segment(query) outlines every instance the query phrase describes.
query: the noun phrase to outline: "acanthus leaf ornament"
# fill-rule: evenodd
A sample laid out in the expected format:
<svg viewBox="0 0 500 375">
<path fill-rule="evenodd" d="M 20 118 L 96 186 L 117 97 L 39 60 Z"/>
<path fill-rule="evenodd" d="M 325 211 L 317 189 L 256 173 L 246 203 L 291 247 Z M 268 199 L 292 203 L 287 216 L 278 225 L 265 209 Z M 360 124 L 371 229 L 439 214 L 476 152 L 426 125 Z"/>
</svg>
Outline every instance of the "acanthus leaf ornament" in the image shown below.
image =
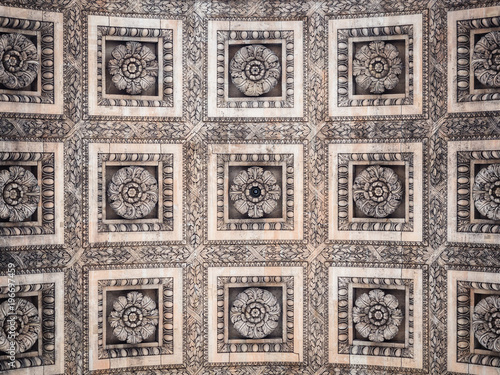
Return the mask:
<svg viewBox="0 0 500 375">
<path fill-rule="evenodd" d="M 108 187 L 108 195 L 111 208 L 120 216 L 127 219 L 137 219 L 142 218 L 150 213 L 158 202 L 158 186 L 157 181 L 154 176 L 145 169 L 137 166 L 123 167 L 114 174 Z"/>
<path fill-rule="evenodd" d="M 16 354 L 23 353 L 29 350 L 35 344 L 38 339 L 39 333 L 41 329 L 40 319 L 38 310 L 34 304 L 23 298 L 15 298 L 12 305 L 8 300 L 0 304 L 0 351 L 8 353 L 11 349 L 11 341 Z"/>
<path fill-rule="evenodd" d="M 234 202 L 234 206 L 239 213 L 246 214 L 251 218 L 261 218 L 266 214 L 270 214 L 277 206 L 278 201 L 281 196 L 281 189 L 275 177 L 271 172 L 260 167 L 252 167 L 242 171 L 233 179 L 233 183 L 230 187 L 230 199 Z"/>
<path fill-rule="evenodd" d="M 245 95 L 255 97 L 260 96 L 270 91 L 276 86 L 281 75 L 281 65 L 278 56 L 270 49 L 262 45 L 251 45 L 243 47 L 236 52 L 229 65 L 229 70 L 233 84 Z"/>
<path fill-rule="evenodd" d="M 156 56 L 150 48 L 138 42 L 127 42 L 126 45 L 121 44 L 114 48 L 111 54 L 113 58 L 109 61 L 108 66 L 109 71 L 112 77 L 112 81 L 117 89 L 124 90 L 129 94 L 134 95 L 138 95 L 149 89 L 156 81 L 158 74 L 158 62 Z"/>
<path fill-rule="evenodd" d="M 0 171 L 0 218 L 7 219 L 12 222 L 21 222 L 28 218 L 36 211 L 40 197 L 40 187 L 37 179 L 30 171 L 19 166 L 12 166 L 7 170 Z"/>
<path fill-rule="evenodd" d="M 402 72 L 403 66 L 397 48 L 392 44 L 380 41 L 372 42 L 368 45 L 362 46 L 356 54 L 353 62 L 352 73 L 356 78 L 356 82 L 364 89 L 369 91 L 374 94 L 382 94 L 387 90 L 393 89 L 399 83 L 399 76 Z"/>
<path fill-rule="evenodd" d="M 402 311 L 398 308 L 399 302 L 392 294 L 385 294 L 381 289 L 373 289 L 368 294 L 364 293 L 356 299 L 353 309 L 353 321 L 355 324 L 355 329 L 364 337 L 374 342 L 381 342 L 389 340 L 396 336 L 403 319 Z"/>
<path fill-rule="evenodd" d="M 493 351 L 500 352 L 500 295 L 492 295 L 481 300 L 474 308 L 472 326 L 476 339 L 486 348 Z"/>
<path fill-rule="evenodd" d="M 30 39 L 21 34 L 4 34 L 0 36 L 0 83 L 10 89 L 21 89 L 28 86 L 34 81 L 38 74 L 39 64 L 40 66 L 37 48 Z"/>
<path fill-rule="evenodd" d="M 404 192 L 403 186 L 396 173 L 390 168 L 374 165 L 364 170 L 355 178 L 353 186 L 353 198 L 358 208 L 366 215 L 372 217 L 383 218 L 393 213 L 401 204 Z"/>
<path fill-rule="evenodd" d="M 493 164 L 485 168 L 482 168 L 475 177 L 474 184 L 472 189 L 474 202 L 475 206 L 480 213 L 492 220 L 500 220 L 500 164 Z"/>
<path fill-rule="evenodd" d="M 481 38 L 474 47 L 474 51 L 472 57 L 472 65 L 476 78 L 484 85 L 497 88 L 500 87 L 500 31 L 492 31 Z"/>
<path fill-rule="evenodd" d="M 155 333 L 159 322 L 159 312 L 155 302 L 148 296 L 144 295 L 139 292 L 136 291 L 127 293 L 127 296 L 119 296 L 113 303 L 113 310 L 109 316 L 108 321 L 113 330 L 113 334 L 121 341 L 125 341 L 130 344 L 137 344 L 142 342 L 147 339 Z"/>
<path fill-rule="evenodd" d="M 270 292 L 264 289 L 258 288 L 249 288 L 238 294 L 230 310 L 230 318 L 236 330 L 244 337 L 254 339 L 264 338 L 273 332 L 278 327 L 278 323 L 281 313 L 281 307 L 276 297 Z"/>
</svg>

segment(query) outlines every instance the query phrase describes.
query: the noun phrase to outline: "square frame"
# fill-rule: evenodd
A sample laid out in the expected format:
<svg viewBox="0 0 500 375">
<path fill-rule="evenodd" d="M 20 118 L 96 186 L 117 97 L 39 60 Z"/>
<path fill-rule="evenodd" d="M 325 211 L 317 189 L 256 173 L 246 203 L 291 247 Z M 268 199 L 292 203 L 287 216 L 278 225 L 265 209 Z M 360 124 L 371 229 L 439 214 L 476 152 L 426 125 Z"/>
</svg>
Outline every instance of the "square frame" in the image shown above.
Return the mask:
<svg viewBox="0 0 500 375">
<path fill-rule="evenodd" d="M 472 194 L 472 188 L 475 178 L 475 170 L 474 166 L 486 163 L 500 163 L 500 146 L 498 140 L 481 140 L 475 141 L 461 140 L 461 141 L 448 141 L 448 169 L 450 178 L 448 178 L 448 221 L 447 230 L 449 242 L 461 242 L 474 243 L 497 244 L 500 237 L 499 221 L 491 220 L 475 220 L 474 215 L 474 206 Z"/>
<path fill-rule="evenodd" d="M 62 245 L 64 241 L 64 167 L 63 163 L 64 155 L 63 142 L 12 142 L 0 141 L 0 167 L 7 168 L 11 166 L 32 167 L 36 165 L 38 186 L 40 187 L 40 197 L 37 209 L 39 213 L 37 221 L 9 222 L 0 222 L 0 247 L 9 247 L 43 245 Z"/>
<path fill-rule="evenodd" d="M 87 49 L 88 53 L 85 83 L 86 87 L 86 98 L 87 114 L 93 119 L 125 118 L 123 119 L 148 118 L 158 120 L 162 118 L 181 118 L 183 114 L 183 92 L 182 21 L 176 20 L 148 19 L 144 18 L 88 15 L 88 23 L 84 43 L 88 43 Z M 106 69 L 103 65 L 102 58 L 102 48 L 106 48 L 107 39 L 115 41 L 126 41 L 154 42 L 158 44 L 159 64 L 160 68 L 157 79 L 157 96 L 143 95 L 136 95 L 106 94 L 105 89 Z"/>
<path fill-rule="evenodd" d="M 63 93 L 63 14 L 58 12 L 51 12 L 0 6 L 0 22 L 4 25 L 0 30 L 3 34 L 11 31 L 32 36 L 37 38 L 37 48 L 40 65 L 36 79 L 38 88 L 36 92 L 31 90 L 0 89 L 0 112 L 16 117 L 26 117 L 30 114 L 39 117 L 51 117 L 63 115 L 64 110 Z"/>
<path fill-rule="evenodd" d="M 480 8 L 451 11 L 447 12 L 447 20 L 448 56 L 449 60 L 448 67 L 448 112 L 455 113 L 483 112 L 488 111 L 498 111 L 500 104 L 500 89 L 486 90 L 474 90 L 474 74 L 472 64 L 472 52 L 474 48 L 474 34 L 491 30 L 499 31 L 498 23 L 500 22 L 500 6 Z"/>
<path fill-rule="evenodd" d="M 424 158 L 425 140 L 424 142 L 388 143 L 328 143 L 328 191 L 329 241 L 391 241 L 419 243 L 424 242 L 424 192 L 425 182 L 423 178 L 425 169 Z M 404 222 L 400 219 L 374 218 L 369 217 L 356 220 L 351 219 L 354 205 L 352 198 L 353 163 L 368 165 L 396 165 L 401 164 L 406 166 L 405 198 L 405 217 Z"/>
<path fill-rule="evenodd" d="M 304 330 L 306 316 L 304 312 L 305 300 L 305 270 L 304 265 L 279 263 L 253 265 L 213 264 L 205 265 L 205 282 L 207 293 L 206 297 L 205 314 L 207 321 L 207 330 L 206 359 L 210 365 L 224 366 L 229 365 L 262 365 L 266 364 L 279 365 L 300 365 L 304 364 L 306 353 L 305 349 L 307 340 Z M 227 343 L 220 342 L 219 322 L 220 308 L 227 304 L 224 300 L 225 294 L 220 294 L 223 289 L 225 281 L 253 286 L 274 284 L 278 281 L 293 287 L 293 292 L 290 296 L 288 290 L 286 299 L 293 305 L 293 318 L 287 317 L 293 327 L 293 342 L 288 340 L 280 346 L 279 351 L 265 351 L 264 347 L 265 343 L 257 343 L 247 339 L 240 341 L 250 341 L 246 343 L 241 342 L 240 346 L 247 346 L 252 345 L 252 350 L 248 347 L 246 352 L 238 349 L 235 343 L 229 345 L 235 347 L 236 351 L 232 350 L 221 352 Z"/>
<path fill-rule="evenodd" d="M 427 313 L 427 266 L 413 269 L 402 268 L 403 265 L 395 265 L 390 268 L 378 267 L 367 267 L 363 264 L 332 264 L 328 270 L 328 293 L 329 297 L 328 308 L 328 362 L 332 364 L 342 364 L 390 367 L 402 368 L 425 372 L 427 365 L 427 352 L 424 346 L 427 335 L 426 327 L 428 322 Z M 352 337 L 353 323 L 348 307 L 354 303 L 353 294 L 348 291 L 353 285 L 365 288 L 397 288 L 403 286 L 407 287 L 408 293 L 413 296 L 405 299 L 410 305 L 405 307 L 405 311 L 413 316 L 413 326 L 407 323 L 405 337 L 412 336 L 413 340 L 409 340 L 405 345 L 384 343 L 365 346 L 345 342 L 346 338 Z M 411 315 L 407 316 L 406 322 L 411 321 Z"/>
<path fill-rule="evenodd" d="M 91 372 L 99 370 L 110 370 L 128 367 L 148 366 L 157 367 L 178 367 L 183 365 L 184 333 L 184 301 L 183 290 L 184 284 L 182 268 L 165 266 L 165 268 L 122 268 L 118 266 L 98 267 L 90 267 L 85 270 L 85 337 L 85 345 L 87 352 L 85 366 Z M 162 296 L 168 297 L 167 301 L 163 300 L 163 330 L 161 336 L 162 345 L 155 347 L 141 347 L 140 343 L 129 349 L 104 349 L 103 344 L 102 318 L 103 306 L 96 301 L 102 301 L 104 288 L 111 288 L 115 290 L 125 290 L 134 289 L 138 291 L 156 286 L 163 291 Z M 113 356 L 118 353 L 118 357 Z"/>
<path fill-rule="evenodd" d="M 378 116 L 385 118 L 425 118 L 427 110 L 427 37 L 427 12 L 419 14 L 398 13 L 381 17 L 366 16 L 334 18 L 330 17 L 328 21 L 328 65 L 329 119 L 334 120 L 349 117 L 364 118 Z M 409 60 L 405 64 L 405 77 L 406 84 L 405 95 L 382 94 L 362 95 L 357 99 L 353 93 L 352 87 L 353 77 L 353 70 L 351 61 L 353 57 L 353 41 L 362 42 L 391 40 L 400 39 L 405 40 L 405 55 Z M 423 36 L 418 39 L 412 36 Z"/>
<path fill-rule="evenodd" d="M 300 121 L 304 120 L 306 108 L 304 96 L 306 79 L 306 74 L 304 54 L 304 41 L 307 40 L 304 20 L 232 20 L 213 19 L 208 21 L 207 68 L 206 66 L 207 77 L 206 92 L 207 96 L 206 113 L 207 119 L 223 121 L 227 119 L 231 121 L 274 121 L 281 120 Z M 282 72 L 281 77 L 284 93 L 282 99 L 261 97 L 246 97 L 242 99 L 229 99 L 226 94 L 229 83 L 228 62 L 228 49 L 230 44 L 244 44 L 253 44 L 278 43 L 283 45 L 282 52 L 286 57 L 282 56 Z"/>
<path fill-rule="evenodd" d="M 94 143 L 87 140 L 86 151 L 86 182 L 84 194 L 86 198 L 85 213 L 88 219 L 85 229 L 87 234 L 85 241 L 92 245 L 107 243 L 118 245 L 125 243 L 182 243 L 184 239 L 184 185 L 183 146 L 179 143 L 156 143 L 152 144 L 124 143 Z M 108 188 L 103 181 L 106 162 L 118 166 L 137 166 L 142 165 L 157 166 L 160 194 L 156 206 L 159 213 L 159 218 L 130 220 L 126 219 L 108 220 L 103 219 L 106 203 L 104 190 Z"/>
<path fill-rule="evenodd" d="M 481 375 L 493 372 L 500 362 L 500 357 L 497 355 L 489 355 L 488 351 L 484 350 L 477 351 L 472 347 L 474 335 L 471 328 L 472 316 L 474 308 L 474 300 L 473 298 L 475 293 L 494 294 L 499 295 L 500 281 L 500 274 L 497 269 L 491 269 L 491 272 L 485 272 L 487 269 L 466 271 L 450 269 L 447 272 L 447 293 L 448 297 L 447 326 L 447 341 L 448 371 L 472 374 L 477 375 Z"/>
<path fill-rule="evenodd" d="M 27 374 L 40 375 L 56 375 L 64 372 L 64 350 L 65 342 L 64 330 L 65 326 L 64 299 L 64 272 L 47 272 L 34 274 L 15 274 L 15 284 L 11 284 L 13 278 L 8 275 L 0 277 L 0 294 L 7 298 L 10 285 L 14 285 L 16 298 L 30 297 L 38 300 L 38 307 L 41 325 L 38 341 L 39 351 L 38 356 L 32 352 L 29 356 L 16 357 L 16 362 L 20 363 L 20 368 L 10 369 L 7 364 L 9 359 L 0 360 L 0 370 L 4 370 L 13 375 L 23 375 Z M 37 362 L 42 364 L 33 366 Z"/>
<path fill-rule="evenodd" d="M 305 236 L 304 211 L 304 205 L 306 201 L 305 177 L 306 173 L 304 160 L 306 159 L 307 152 L 303 144 L 275 144 L 237 143 L 233 144 L 208 144 L 207 199 L 206 237 L 208 241 L 227 243 L 279 241 L 291 241 L 304 240 Z M 245 219 L 246 223 L 235 223 L 222 221 L 226 215 L 224 204 L 230 200 L 223 191 L 229 186 L 228 176 L 223 175 L 227 169 L 223 166 L 233 163 L 264 166 L 279 163 L 283 164 L 283 172 L 293 170 L 293 179 L 288 175 L 292 172 L 283 175 L 287 182 L 283 181 L 282 192 L 292 189 L 294 194 L 286 194 L 283 198 L 283 202 L 286 202 L 286 219 L 280 223 L 270 219 Z M 242 236 L 249 240 L 241 240 Z"/>
</svg>

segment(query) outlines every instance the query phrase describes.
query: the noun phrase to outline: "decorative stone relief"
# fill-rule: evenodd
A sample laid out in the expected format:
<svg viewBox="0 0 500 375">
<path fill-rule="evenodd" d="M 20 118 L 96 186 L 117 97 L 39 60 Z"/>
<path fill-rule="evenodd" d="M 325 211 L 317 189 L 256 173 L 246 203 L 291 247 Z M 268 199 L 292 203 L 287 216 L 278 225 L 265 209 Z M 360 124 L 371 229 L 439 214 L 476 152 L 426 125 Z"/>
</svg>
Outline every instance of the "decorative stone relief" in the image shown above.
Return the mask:
<svg viewBox="0 0 500 375">
<path fill-rule="evenodd" d="M 500 296 L 490 296 L 483 299 L 474 307 L 472 326 L 475 336 L 481 344 L 489 350 L 500 352 Z"/>
<path fill-rule="evenodd" d="M 0 218 L 7 219 L 12 222 L 21 222 L 32 215 L 38 207 L 38 203 L 40 199 L 40 187 L 37 178 L 29 171 L 19 166 L 13 166 L 6 170 L 0 171 Z"/>
<path fill-rule="evenodd" d="M 448 54 L 449 58 L 448 67 L 448 111 L 454 113 L 498 111 L 500 96 L 500 32 L 498 28 L 500 17 L 500 7 L 494 7 L 449 11 L 448 16 Z"/>
<path fill-rule="evenodd" d="M 0 6 L 2 30 L 0 34 L 0 112 L 7 113 L 13 117 L 25 117 L 29 113 L 34 117 L 41 118 L 59 116 L 63 114 L 63 13 L 22 9 Z"/>
<path fill-rule="evenodd" d="M 21 34 L 5 34 L 0 36 L 0 83 L 10 89 L 20 89 L 29 85 L 34 81 L 38 74 L 39 64 L 38 52 L 36 46 L 27 38 Z"/>
<path fill-rule="evenodd" d="M 14 320 L 14 330 L 15 334 L 13 339 L 15 354 L 23 353 L 33 347 L 38 338 L 41 328 L 38 309 L 34 304 L 27 300 L 22 298 L 17 298 L 12 305 L 9 301 L 4 301 L 0 306 L 0 350 L 8 353 L 11 348 L 11 340 L 8 339 L 10 333 L 7 328 L 11 326 L 10 320 Z"/>
<path fill-rule="evenodd" d="M 247 266 L 235 264 L 207 265 L 205 272 L 205 279 L 207 295 L 206 313 L 208 328 L 208 346 L 206 351 L 208 363 L 220 365 L 253 363 L 264 364 L 270 363 L 279 364 L 302 363 L 306 354 L 303 350 L 307 340 L 303 330 L 303 267 L 298 264 L 275 264 Z"/>
<path fill-rule="evenodd" d="M 383 119 L 396 118 L 424 118 L 427 110 L 426 98 L 427 94 L 426 75 L 427 55 L 426 46 L 427 12 L 420 14 L 395 14 L 391 16 L 363 17 L 355 17 L 341 16 L 328 19 L 328 69 L 329 117 L 333 120 L 345 117 L 363 117 L 372 116 Z"/>
<path fill-rule="evenodd" d="M 427 335 L 427 297 L 421 292 L 426 289 L 427 267 L 398 269 L 404 265 L 394 265 L 394 268 L 383 268 L 367 267 L 363 262 L 347 266 L 332 264 L 329 268 L 329 308 L 328 312 L 329 326 L 329 363 L 361 364 L 371 366 L 384 366 L 384 371 L 390 371 L 391 367 L 411 369 L 426 372 L 427 362 L 427 350 L 424 343 Z"/>
<path fill-rule="evenodd" d="M 208 146 L 208 173 L 207 177 L 208 193 L 207 197 L 208 207 L 207 234 L 209 241 L 226 241 L 237 242 L 244 241 L 243 233 L 253 233 L 251 237 L 253 241 L 282 240 L 303 240 L 303 217 L 304 189 L 303 173 L 304 147 L 300 144 L 255 144 L 249 143 L 236 145 L 212 144 Z"/>
<path fill-rule="evenodd" d="M 500 153 L 498 142 L 494 140 L 489 141 L 453 141 L 448 143 L 448 168 L 451 178 L 448 179 L 448 240 L 452 242 L 485 243 L 497 243 L 500 236 L 500 180 Z"/>
</svg>

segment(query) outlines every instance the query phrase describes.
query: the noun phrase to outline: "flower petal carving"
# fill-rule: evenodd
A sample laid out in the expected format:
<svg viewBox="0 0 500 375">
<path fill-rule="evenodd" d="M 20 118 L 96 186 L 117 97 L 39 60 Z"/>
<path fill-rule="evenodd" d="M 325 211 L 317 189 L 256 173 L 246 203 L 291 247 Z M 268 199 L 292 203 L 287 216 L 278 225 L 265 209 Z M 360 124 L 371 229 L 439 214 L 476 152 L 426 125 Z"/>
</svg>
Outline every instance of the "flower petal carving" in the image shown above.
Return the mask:
<svg viewBox="0 0 500 375">
<path fill-rule="evenodd" d="M 474 47 L 474 51 L 472 57 L 472 65 L 476 78 L 485 85 L 492 87 L 500 87 L 500 31 L 492 31 L 481 38 Z"/>
<path fill-rule="evenodd" d="M 261 218 L 266 214 L 270 214 L 276 208 L 281 195 L 281 189 L 275 177 L 271 172 L 260 167 L 251 167 L 246 170 L 241 171 L 234 179 L 229 192 L 230 198 L 234 203 L 236 210 L 242 214 L 246 214 L 251 218 Z"/>
<path fill-rule="evenodd" d="M 355 56 L 353 63 L 353 69 L 352 74 L 356 77 L 356 81 L 363 89 L 368 90 L 372 93 L 377 94 L 381 94 L 388 90 L 393 89 L 399 83 L 399 76 L 402 72 L 403 65 L 399 57 L 399 53 L 397 49 L 393 44 L 377 41 L 361 47 Z"/>
<path fill-rule="evenodd" d="M 353 186 L 353 197 L 357 207 L 366 215 L 372 217 L 383 218 L 393 213 L 401 204 L 404 192 L 402 183 L 396 173 L 390 168 L 375 165 L 369 167 L 361 172 L 355 179 Z"/>
<path fill-rule="evenodd" d="M 146 296 L 139 292 L 134 291 L 127 294 L 127 296 L 119 296 L 113 303 L 113 310 L 109 316 L 108 321 L 113 330 L 113 334 L 121 341 L 125 341 L 130 344 L 137 344 L 147 339 L 155 333 L 159 322 L 159 312 L 154 301 L 148 296 Z"/>
<path fill-rule="evenodd" d="M 485 168 L 482 168 L 475 177 L 474 185 L 472 189 L 474 202 L 475 206 L 480 213 L 492 220 L 500 220 L 500 164 L 493 164 Z"/>
<path fill-rule="evenodd" d="M 370 290 L 368 294 L 364 293 L 356 299 L 353 309 L 353 321 L 355 324 L 355 329 L 364 337 L 374 342 L 382 342 L 394 338 L 397 334 L 403 319 L 402 311 L 398 308 L 399 303 L 395 296 L 390 294 L 386 294 L 380 289 Z"/>
<path fill-rule="evenodd" d="M 6 170 L 0 170 L 0 218 L 7 219 L 12 222 L 21 222 L 32 215 L 36 211 L 40 197 L 40 187 L 37 179 L 30 171 L 18 166 L 13 166 Z"/>
<path fill-rule="evenodd" d="M 15 298 L 14 302 L 11 306 L 8 301 L 4 301 L 0 306 L 0 351 L 9 352 L 10 348 L 10 342 L 13 341 L 16 354 L 25 352 L 31 348 L 36 343 L 41 327 L 38 309 L 29 301 L 23 298 Z"/>
<path fill-rule="evenodd" d="M 158 74 L 158 63 L 155 54 L 146 46 L 138 42 L 127 42 L 126 45 L 121 44 L 114 48 L 111 54 L 113 58 L 109 61 L 108 66 L 109 71 L 112 77 L 112 81 L 117 89 L 124 90 L 129 94 L 133 95 L 137 95 L 149 89 L 156 81 Z"/>
<path fill-rule="evenodd" d="M 500 352 L 500 295 L 492 295 L 494 296 L 489 296 L 481 300 L 474 308 L 472 327 L 476 338 L 486 348 L 493 351 Z"/>
<path fill-rule="evenodd" d="M 260 288 L 249 288 L 238 294 L 230 310 L 230 318 L 236 330 L 243 336 L 249 338 L 264 338 L 274 331 L 277 327 L 281 312 L 281 307 L 274 295 L 268 291 Z"/>
<path fill-rule="evenodd" d="M 141 167 L 133 166 L 121 168 L 114 174 L 108 187 L 108 195 L 111 208 L 119 215 L 127 219 L 139 219 L 149 214 L 153 209 L 157 203 L 158 199 L 158 188 L 157 181 L 154 176 L 145 169 Z"/>
<path fill-rule="evenodd" d="M 4 34 L 0 36 L 0 83 L 10 89 L 20 89 L 29 85 L 34 81 L 38 74 L 39 65 L 38 52 L 36 47 L 31 40 L 21 34 Z"/>
<path fill-rule="evenodd" d="M 230 63 L 229 70 L 233 84 L 246 96 L 260 96 L 270 91 L 276 86 L 281 75 L 281 66 L 278 56 L 270 49 L 262 45 L 252 45 L 243 47 L 237 51 Z"/>
</svg>

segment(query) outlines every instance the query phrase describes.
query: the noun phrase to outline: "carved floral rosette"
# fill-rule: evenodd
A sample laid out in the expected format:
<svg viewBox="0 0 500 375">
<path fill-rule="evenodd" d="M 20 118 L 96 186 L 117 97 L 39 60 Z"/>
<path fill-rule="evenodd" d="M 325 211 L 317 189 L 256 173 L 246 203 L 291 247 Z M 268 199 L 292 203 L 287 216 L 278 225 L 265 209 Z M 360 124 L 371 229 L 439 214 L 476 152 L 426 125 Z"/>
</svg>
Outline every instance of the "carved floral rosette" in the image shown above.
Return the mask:
<svg viewBox="0 0 500 375">
<path fill-rule="evenodd" d="M 392 44 L 380 41 L 376 41 L 362 47 L 356 54 L 353 63 L 353 69 L 352 74 L 356 77 L 356 81 L 363 89 L 368 90 L 372 93 L 377 94 L 381 94 L 396 87 L 399 81 L 399 76 L 402 72 L 403 66 L 397 48 Z"/>
<path fill-rule="evenodd" d="M 474 308 L 472 326 L 476 339 L 486 348 L 493 351 L 500 352 L 500 296 L 496 295 L 492 296 L 489 296 L 479 302 Z"/>
<path fill-rule="evenodd" d="M 112 81 L 118 90 L 124 90 L 129 94 L 134 95 L 138 95 L 149 89 L 156 81 L 158 74 L 158 62 L 156 56 L 150 48 L 138 42 L 127 42 L 126 45 L 121 44 L 114 48 L 111 54 L 113 58 L 109 61 L 108 66 L 109 71 L 112 77 Z"/>
<path fill-rule="evenodd" d="M 256 339 L 264 338 L 270 334 L 278 327 L 278 323 L 281 311 L 281 307 L 274 295 L 268 291 L 260 288 L 249 288 L 238 294 L 230 311 L 230 318 L 236 330 L 243 336 L 247 338 Z"/>
<path fill-rule="evenodd" d="M 397 334 L 403 319 L 402 313 L 398 306 L 398 300 L 392 294 L 385 294 L 381 289 L 373 289 L 368 294 L 364 293 L 355 301 L 353 309 L 353 321 L 355 324 L 355 329 L 364 337 L 374 342 L 382 342 L 394 338 Z"/>
<path fill-rule="evenodd" d="M 39 64 L 40 66 L 37 48 L 30 39 L 21 34 L 4 34 L 0 36 L 0 83 L 10 89 L 14 89 L 18 90 L 30 85 L 34 81 L 38 74 Z"/>
<path fill-rule="evenodd" d="M 246 170 L 242 171 L 234 178 L 233 183 L 230 187 L 230 198 L 234 203 L 236 210 L 242 214 L 246 214 L 252 218 L 261 218 L 266 214 L 270 214 L 277 206 L 278 201 L 281 196 L 281 189 L 275 177 L 271 172 L 260 167 L 251 167 Z"/>
<path fill-rule="evenodd" d="M 500 31 L 492 31 L 482 37 L 474 47 L 474 51 L 472 57 L 472 65 L 476 78 L 484 85 L 496 88 L 500 87 Z"/>
<path fill-rule="evenodd" d="M 37 342 L 41 327 L 38 309 L 28 300 L 21 298 L 15 298 L 14 303 L 11 305 L 8 300 L 3 302 L 0 306 L 0 351 L 9 352 L 11 348 L 11 341 L 14 349 L 16 354 L 23 353 L 29 350 Z"/>
<path fill-rule="evenodd" d="M 369 167 L 361 172 L 355 179 L 353 186 L 353 198 L 358 208 L 366 215 L 370 217 L 383 218 L 391 214 L 398 208 L 402 201 L 404 191 L 403 186 L 396 173 L 390 168 L 383 167 L 378 165 L 374 165 Z"/>
<path fill-rule="evenodd" d="M 155 333 L 159 322 L 159 312 L 155 303 L 150 297 L 146 296 L 139 292 L 134 291 L 127 294 L 127 296 L 121 296 L 113 302 L 113 310 L 108 318 L 108 322 L 113 329 L 113 333 L 119 340 L 124 341 L 130 344 L 135 344 L 140 343 L 147 339 Z"/>
<path fill-rule="evenodd" d="M 260 96 L 270 91 L 276 86 L 281 75 L 281 67 L 278 56 L 268 48 L 262 45 L 252 45 L 243 47 L 237 51 L 230 63 L 229 70 L 233 84 L 246 96 Z"/>
<path fill-rule="evenodd" d="M 492 220 L 500 220 L 500 164 L 493 164 L 485 168 L 482 168 L 475 177 L 474 184 L 472 189 L 474 202 L 475 206 L 480 213 Z"/>
<path fill-rule="evenodd" d="M 120 216 L 127 219 L 138 219 L 142 218 L 150 213 L 158 202 L 158 186 L 156 178 L 144 168 L 135 166 L 120 168 L 113 176 L 108 187 L 108 195 L 111 208 Z"/>
<path fill-rule="evenodd" d="M 40 197 L 40 187 L 37 178 L 29 171 L 19 166 L 12 166 L 7 170 L 0 171 L 0 218 L 7 219 L 12 222 L 21 222 L 30 217 L 36 211 Z"/>
</svg>

